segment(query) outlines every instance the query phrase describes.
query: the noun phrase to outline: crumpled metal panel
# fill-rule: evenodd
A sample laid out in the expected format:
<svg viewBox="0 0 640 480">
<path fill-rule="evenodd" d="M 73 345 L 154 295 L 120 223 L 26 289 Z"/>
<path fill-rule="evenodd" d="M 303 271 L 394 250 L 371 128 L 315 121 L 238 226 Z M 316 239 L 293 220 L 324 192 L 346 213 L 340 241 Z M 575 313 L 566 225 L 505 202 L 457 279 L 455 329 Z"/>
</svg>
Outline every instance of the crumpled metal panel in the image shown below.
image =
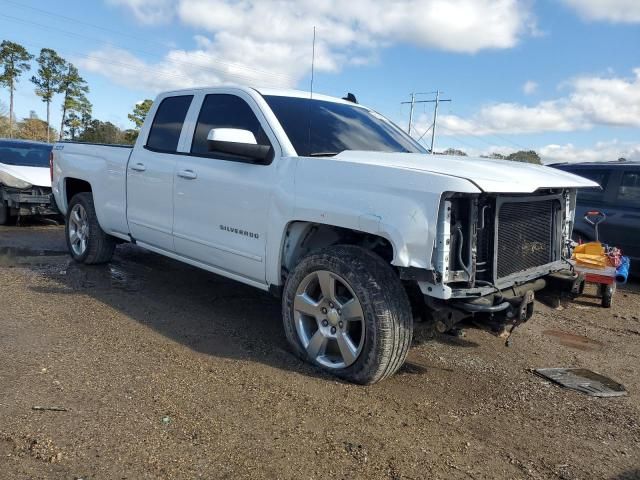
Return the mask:
<svg viewBox="0 0 640 480">
<path fill-rule="evenodd" d="M 534 373 L 564 387 L 579 391 L 588 395 L 598 397 L 616 397 L 628 394 L 623 385 L 609 378 L 587 369 L 579 368 L 543 368 L 541 369 L 535 369 Z"/>
</svg>

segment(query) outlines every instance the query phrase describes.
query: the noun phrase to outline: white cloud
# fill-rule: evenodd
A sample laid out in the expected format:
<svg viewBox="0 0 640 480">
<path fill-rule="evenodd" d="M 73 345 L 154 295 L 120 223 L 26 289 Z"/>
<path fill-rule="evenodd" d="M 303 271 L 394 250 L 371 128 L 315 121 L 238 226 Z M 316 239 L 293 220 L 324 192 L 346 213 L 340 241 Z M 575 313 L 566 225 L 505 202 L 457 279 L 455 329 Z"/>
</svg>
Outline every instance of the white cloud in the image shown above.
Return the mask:
<svg viewBox="0 0 640 480">
<path fill-rule="evenodd" d="M 538 84 L 534 81 L 529 80 L 524 83 L 522 88 L 523 92 L 527 95 L 530 95 L 536 92 L 538 88 Z"/>
<path fill-rule="evenodd" d="M 438 126 L 444 130 L 442 134 L 461 135 L 521 134 L 551 131 L 564 132 L 589 129 L 596 125 L 640 127 L 640 68 L 635 68 L 631 78 L 611 77 L 579 77 L 565 83 L 570 90 L 566 97 L 544 101 L 532 106 L 515 103 L 500 103 L 485 106 L 468 119 L 455 115 L 442 115 Z M 426 117 L 422 122 L 428 124 Z"/>
<path fill-rule="evenodd" d="M 583 148 L 577 147 L 572 144 L 559 145 L 555 144 L 545 146 L 539 149 L 538 151 L 544 163 L 569 162 L 600 161 L 614 161 L 621 157 L 630 160 L 640 160 L 640 143 L 620 142 L 617 139 L 609 142 L 599 142 L 590 148 Z"/>
<path fill-rule="evenodd" d="M 126 7 L 142 24 L 161 23 L 174 20 L 198 33 L 195 48 L 191 50 L 171 49 L 160 62 L 151 65 L 127 52 L 126 63 L 145 64 L 146 72 L 137 71 L 135 84 L 140 88 L 152 87 L 171 88 L 177 84 L 166 74 L 195 77 L 191 83 L 212 85 L 221 82 L 251 82 L 260 84 L 293 86 L 310 71 L 313 28 L 317 31 L 315 67 L 318 71 L 337 72 L 346 65 L 364 65 L 375 60 L 380 49 L 399 43 L 462 53 L 474 53 L 481 50 L 512 48 L 523 36 L 535 34 L 535 23 L 529 9 L 530 0 L 381 0 L 374 2 L 365 0 L 242 0 L 105 0 L 111 4 Z M 114 66 L 105 62 L 99 69 L 94 62 L 86 61 L 96 73 L 102 73 L 120 83 L 129 83 L 130 74 L 123 75 L 123 65 Z M 197 72 L 193 64 L 215 68 L 214 74 Z M 103 56 L 109 50 L 99 50 L 91 56 Z"/>
<path fill-rule="evenodd" d="M 128 7 L 138 21 L 144 24 L 156 24 L 165 23 L 171 20 L 175 11 L 174 2 L 171 0 L 106 0 L 108 4 L 119 6 L 124 6 Z"/>
<path fill-rule="evenodd" d="M 623 23 L 640 23 L 640 1 L 636 0 L 563 0 L 565 4 L 573 8 L 584 18 L 588 20 L 600 20 Z"/>
<path fill-rule="evenodd" d="M 588 147 L 578 147 L 570 143 L 561 145 L 555 144 L 543 145 L 533 149 L 540 155 L 542 162 L 546 164 L 566 162 L 614 161 L 622 157 L 631 160 L 640 160 L 640 143 L 624 142 L 613 140 L 608 142 L 600 142 Z M 462 150 L 470 156 L 488 156 L 495 153 L 508 155 L 519 150 L 529 150 L 524 148 L 516 148 L 512 146 L 494 145 L 489 145 L 485 148 L 472 147 L 468 145 L 462 145 L 453 141 L 446 141 L 444 136 L 437 151 L 443 151 L 449 148 L 456 148 Z"/>
</svg>

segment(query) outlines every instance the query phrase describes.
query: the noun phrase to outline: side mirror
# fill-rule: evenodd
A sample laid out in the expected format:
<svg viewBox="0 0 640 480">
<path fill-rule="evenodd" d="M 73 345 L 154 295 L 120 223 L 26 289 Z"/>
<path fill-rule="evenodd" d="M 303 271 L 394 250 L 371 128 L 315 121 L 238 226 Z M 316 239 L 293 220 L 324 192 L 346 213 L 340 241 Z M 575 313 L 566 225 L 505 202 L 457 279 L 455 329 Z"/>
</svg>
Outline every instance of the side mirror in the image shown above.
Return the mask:
<svg viewBox="0 0 640 480">
<path fill-rule="evenodd" d="M 272 147 L 265 145 L 259 145 L 253 133 L 247 130 L 230 128 L 215 128 L 209 131 L 207 138 L 208 148 L 209 152 L 218 152 L 243 157 L 258 163 L 267 163 L 271 156 Z"/>
</svg>

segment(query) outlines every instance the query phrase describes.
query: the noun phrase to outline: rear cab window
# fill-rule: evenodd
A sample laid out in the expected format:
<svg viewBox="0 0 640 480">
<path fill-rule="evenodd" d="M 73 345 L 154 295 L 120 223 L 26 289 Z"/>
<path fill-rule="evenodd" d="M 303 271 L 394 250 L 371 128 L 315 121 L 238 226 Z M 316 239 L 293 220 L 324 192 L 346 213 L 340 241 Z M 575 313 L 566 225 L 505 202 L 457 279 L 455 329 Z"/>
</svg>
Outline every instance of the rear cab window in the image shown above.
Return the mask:
<svg viewBox="0 0 640 480">
<path fill-rule="evenodd" d="M 165 98 L 160 104 L 157 110 L 151 126 L 145 147 L 149 150 L 164 153 L 176 153 L 182 129 L 189 108 L 193 99 L 193 95 L 183 95 L 181 96 L 174 96 Z"/>
<path fill-rule="evenodd" d="M 24 143 L 8 141 L 0 141 L 0 163 L 17 166 L 38 167 L 49 168 L 49 155 L 52 149 L 52 145 L 44 145 Z"/>
</svg>

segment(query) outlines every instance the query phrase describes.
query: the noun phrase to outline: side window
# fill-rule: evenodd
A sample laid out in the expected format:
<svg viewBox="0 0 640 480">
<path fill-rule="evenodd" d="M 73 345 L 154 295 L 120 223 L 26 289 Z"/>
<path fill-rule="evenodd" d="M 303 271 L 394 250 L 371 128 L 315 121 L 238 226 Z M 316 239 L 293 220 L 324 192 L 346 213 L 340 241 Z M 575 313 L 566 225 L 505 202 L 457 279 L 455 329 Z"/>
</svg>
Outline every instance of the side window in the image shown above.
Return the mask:
<svg viewBox="0 0 640 480">
<path fill-rule="evenodd" d="M 624 172 L 618 192 L 618 201 L 623 203 L 626 205 L 640 207 L 640 170 L 638 171 L 630 171 Z"/>
<path fill-rule="evenodd" d="M 600 202 L 604 201 L 605 193 L 609 177 L 609 170 L 603 169 L 577 169 L 570 172 L 598 183 L 603 189 L 593 188 L 584 188 L 578 190 L 578 201 Z"/>
<path fill-rule="evenodd" d="M 224 94 L 210 94 L 205 97 L 198 119 L 191 148 L 191 153 L 199 155 L 205 155 L 228 160 L 237 160 L 237 157 L 219 152 L 210 151 L 207 139 L 210 130 L 214 128 L 233 128 L 247 130 L 253 133 L 258 144 L 270 146 L 269 139 L 262 128 L 258 119 L 247 103 L 242 99 L 234 95 Z"/>
<path fill-rule="evenodd" d="M 168 97 L 163 100 L 158 108 L 154 118 L 146 144 L 146 148 L 156 151 L 171 153 L 176 152 L 181 132 L 186 115 L 192 100 L 194 96 L 188 95 L 186 96 L 180 96 Z"/>
</svg>

